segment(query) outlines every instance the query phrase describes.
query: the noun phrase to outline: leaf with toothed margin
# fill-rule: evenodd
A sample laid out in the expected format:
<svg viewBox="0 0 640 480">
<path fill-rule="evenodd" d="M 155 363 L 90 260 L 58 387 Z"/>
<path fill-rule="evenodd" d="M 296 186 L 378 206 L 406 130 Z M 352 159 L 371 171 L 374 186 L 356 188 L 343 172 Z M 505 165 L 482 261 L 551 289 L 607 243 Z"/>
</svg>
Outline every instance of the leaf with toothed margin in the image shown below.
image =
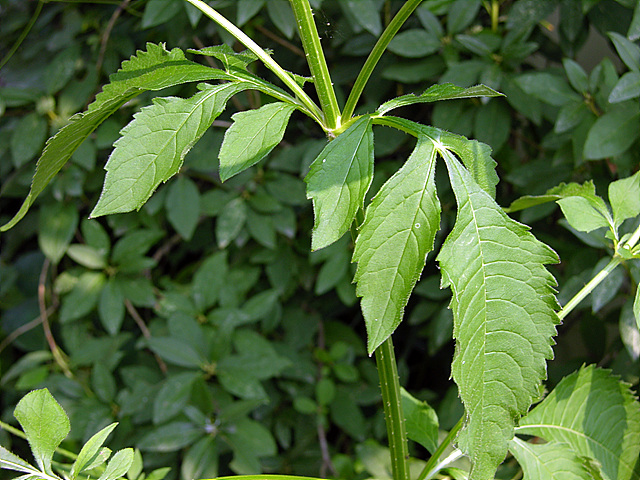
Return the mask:
<svg viewBox="0 0 640 480">
<path fill-rule="evenodd" d="M 98 203 L 92 212 L 91 217 L 132 211 L 141 207 L 153 193 L 160 183 L 165 182 L 179 171 L 185 156 L 193 145 L 204 133 L 224 109 L 229 98 L 233 95 L 250 87 L 247 82 L 221 84 L 214 86 L 203 84 L 198 87 L 202 90 L 189 99 L 171 97 L 154 99 L 153 105 L 143 108 L 121 132 L 121 138 L 115 142 L 115 147 L 105 167 L 107 173 L 102 193 Z"/>
<path fill-rule="evenodd" d="M 364 206 L 364 199 L 372 181 L 374 157 L 372 124 L 369 116 L 363 116 L 355 121 L 350 127 L 327 145 L 313 162 L 305 179 L 307 186 L 307 197 L 313 201 L 315 220 L 312 236 L 312 250 L 323 248 L 338 240 L 350 227 L 358 210 Z"/>
<path fill-rule="evenodd" d="M 457 384 L 467 414 L 465 425 L 458 438 L 459 448 L 470 457 L 472 464 L 470 480 L 491 480 L 507 452 L 508 442 L 513 438 L 515 421 L 526 412 L 539 393 L 539 386 L 546 377 L 546 360 L 553 358 L 552 346 L 558 320 L 556 313 L 555 281 L 544 265 L 557 262 L 557 255 L 547 246 L 537 240 L 526 226 L 511 220 L 446 148 L 440 151 L 448 168 L 450 180 L 458 205 L 456 223 L 437 257 L 442 273 L 442 286 L 451 286 L 456 350 L 452 366 L 452 377 Z"/>
<path fill-rule="evenodd" d="M 361 305 L 367 328 L 368 350 L 370 354 L 392 334 L 401 321 L 409 297 L 424 267 L 427 255 L 433 248 L 435 236 L 440 224 L 440 204 L 437 197 L 434 177 L 437 153 L 432 140 L 421 135 L 413 152 L 402 168 L 395 173 L 381 188 L 367 209 L 355 246 L 353 261 L 358 263 L 354 280 L 357 284 L 356 294 L 362 298 Z"/>
<path fill-rule="evenodd" d="M 54 136 L 49 139 L 38 162 L 29 193 L 20 209 L 8 223 L 0 227 L 0 231 L 7 231 L 20 221 L 38 196 L 66 163 L 83 141 L 107 118 L 128 101 L 145 91 L 155 91 L 179 84 L 206 80 L 219 79 L 236 80 L 223 71 L 201 65 L 186 59 L 183 52 L 178 47 L 168 52 L 164 45 L 155 45 L 148 42 L 146 51 L 139 51 L 129 60 L 123 62 L 121 69 L 110 77 L 110 81 L 96 97 L 95 101 L 89 105 L 87 111 L 72 116 L 67 124 Z"/>
</svg>

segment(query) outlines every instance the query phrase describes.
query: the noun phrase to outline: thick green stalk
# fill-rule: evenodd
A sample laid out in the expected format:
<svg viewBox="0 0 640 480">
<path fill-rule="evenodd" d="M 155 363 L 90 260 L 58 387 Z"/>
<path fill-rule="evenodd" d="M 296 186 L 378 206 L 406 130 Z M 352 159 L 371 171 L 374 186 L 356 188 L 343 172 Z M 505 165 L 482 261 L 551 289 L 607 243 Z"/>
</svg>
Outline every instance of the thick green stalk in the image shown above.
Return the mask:
<svg viewBox="0 0 640 480">
<path fill-rule="evenodd" d="M 319 108 L 290 74 L 283 69 L 270 55 L 241 30 L 217 11 L 201 0 L 185 0 L 205 14 L 209 18 L 214 21 L 228 32 L 241 43 L 258 57 L 265 65 L 268 68 L 293 91 L 301 102 L 309 111 L 319 124 L 324 126 L 324 117 Z"/>
<path fill-rule="evenodd" d="M 398 12 L 383 32 L 367 58 L 356 80 L 347 100 L 343 111 L 342 118 L 348 120 L 353 114 L 358 101 L 371 75 L 382 55 L 391 41 L 404 23 L 423 0 L 408 0 Z"/>
<path fill-rule="evenodd" d="M 314 79 L 314 83 L 325 119 L 327 130 L 332 131 L 340 127 L 341 121 L 341 116 L 335 93 L 315 22 L 311 8 L 308 0 L 290 0 L 296 19 L 298 30 L 306 56 L 310 71 Z"/>
<path fill-rule="evenodd" d="M 409 480 L 410 476 L 408 461 L 409 456 L 405 420 L 402 409 L 400 388 L 394 351 L 391 336 L 375 350 L 376 363 L 380 380 L 390 452 L 393 480 Z"/>
</svg>

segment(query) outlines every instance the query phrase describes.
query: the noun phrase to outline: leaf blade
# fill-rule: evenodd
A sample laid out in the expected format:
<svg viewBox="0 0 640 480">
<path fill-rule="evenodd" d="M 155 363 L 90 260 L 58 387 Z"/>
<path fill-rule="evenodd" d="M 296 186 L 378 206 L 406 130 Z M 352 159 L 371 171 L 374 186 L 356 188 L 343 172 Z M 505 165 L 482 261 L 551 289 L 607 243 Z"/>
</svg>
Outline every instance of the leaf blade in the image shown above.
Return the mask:
<svg viewBox="0 0 640 480">
<path fill-rule="evenodd" d="M 515 436 L 510 442 L 510 451 L 518 461 L 524 470 L 524 477 L 528 480 L 593 480 L 592 476 L 585 466 L 584 463 L 566 443 L 553 442 L 539 445 L 525 442 Z"/>
<path fill-rule="evenodd" d="M 367 209 L 356 243 L 352 260 L 358 264 L 354 280 L 357 284 L 356 294 L 362 298 L 361 305 L 367 328 L 369 354 L 392 334 L 401 321 L 410 294 L 424 267 L 427 255 L 433 248 L 434 240 L 440 224 L 440 205 L 436 195 L 434 174 L 435 175 L 436 152 L 432 140 L 424 136 L 419 138 L 418 143 L 405 165 L 384 184 Z"/>
<path fill-rule="evenodd" d="M 472 459 L 471 479 L 491 479 L 506 454 L 508 441 L 513 437 L 514 419 L 524 414 L 538 394 L 538 385 L 546 376 L 546 360 L 552 358 L 551 344 L 558 320 L 554 310 L 557 306 L 554 294 L 555 281 L 543 264 L 557 262 L 557 257 L 553 251 L 530 234 L 527 227 L 509 219 L 489 195 L 478 186 L 471 176 L 448 151 L 444 149 L 443 154 L 458 204 L 458 210 L 455 227 L 445 242 L 437 258 L 442 272 L 442 284 L 451 286 L 453 294 L 451 305 L 454 315 L 454 337 L 456 341 L 456 352 L 452 366 L 452 375 L 459 387 L 468 418 L 459 438 L 459 445 Z"/>
</svg>

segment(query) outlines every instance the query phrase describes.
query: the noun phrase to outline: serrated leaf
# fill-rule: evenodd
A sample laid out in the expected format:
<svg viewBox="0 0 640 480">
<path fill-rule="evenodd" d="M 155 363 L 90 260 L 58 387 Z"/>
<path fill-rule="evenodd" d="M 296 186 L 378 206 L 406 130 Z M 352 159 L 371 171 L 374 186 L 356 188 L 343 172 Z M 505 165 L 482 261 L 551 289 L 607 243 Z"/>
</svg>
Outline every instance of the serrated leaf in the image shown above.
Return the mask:
<svg viewBox="0 0 640 480">
<path fill-rule="evenodd" d="M 633 102 L 629 103 L 621 104 L 598 118 L 588 132 L 584 147 L 584 155 L 586 159 L 593 160 L 604 158 L 621 154 L 630 147 L 640 134 L 640 112 L 637 105 Z"/>
<path fill-rule="evenodd" d="M 468 417 L 458 439 L 459 446 L 472 460 L 471 480 L 492 479 L 496 469 L 506 456 L 508 441 L 513 437 L 514 421 L 526 412 L 538 394 L 538 387 L 546 375 L 546 360 L 553 357 L 551 346 L 558 319 L 554 311 L 557 305 L 554 295 L 555 281 L 543 264 L 558 262 L 556 254 L 530 234 L 527 227 L 510 219 L 487 193 L 480 188 L 470 175 L 448 151 L 442 153 L 446 163 L 458 207 L 455 226 L 438 255 L 442 276 L 442 287 L 451 286 L 453 296 L 450 306 L 454 315 L 454 337 L 456 341 L 456 352 L 452 366 L 452 375 L 457 384 Z"/>
<path fill-rule="evenodd" d="M 102 450 L 102 446 L 112 431 L 118 424 L 117 422 L 109 425 L 95 434 L 85 443 L 73 465 L 70 474 L 70 478 L 73 480 L 77 478 L 78 474 L 85 470 L 89 467 L 93 465 L 97 458 L 99 458 Z"/>
<path fill-rule="evenodd" d="M 427 255 L 433 248 L 435 236 L 439 228 L 440 216 L 440 205 L 436 195 L 435 180 L 436 149 L 431 138 L 420 136 L 413 152 L 403 167 L 383 185 L 368 207 L 356 241 L 352 260 L 358 264 L 354 280 L 357 284 L 356 293 L 361 298 L 361 306 L 367 327 L 368 352 L 371 353 L 392 334 L 402 320 L 404 309 L 411 293 L 424 267 Z"/>
<path fill-rule="evenodd" d="M 21 399 L 16 406 L 14 414 L 26 435 L 36 462 L 42 471 L 51 474 L 51 462 L 55 450 L 66 437 L 70 430 L 69 418 L 61 407 L 47 389 L 31 391 Z"/>
<path fill-rule="evenodd" d="M 640 170 L 630 177 L 612 182 L 609 186 L 609 199 L 613 211 L 614 221 L 616 227 L 620 226 L 624 220 L 640 215 Z"/>
<path fill-rule="evenodd" d="M 121 138 L 114 144 L 115 148 L 111 154 L 105 168 L 107 172 L 103 191 L 97 204 L 91 213 L 91 217 L 137 210 L 145 203 L 159 185 L 177 173 L 181 166 L 185 156 L 193 145 L 204 133 L 224 109 L 229 98 L 236 93 L 248 88 L 249 84 L 243 82 L 222 84 L 214 86 L 204 84 L 200 85 L 201 91 L 189 99 L 171 97 L 154 99 L 153 105 L 143 108 L 121 132 Z"/>
<path fill-rule="evenodd" d="M 131 448 L 126 448 L 115 453 L 108 463 L 104 471 L 97 480 L 114 480 L 125 475 L 133 462 L 134 458 L 134 450 Z"/>
<path fill-rule="evenodd" d="M 383 115 L 396 108 L 417 103 L 428 103 L 443 100 L 480 97 L 492 97 L 503 96 L 503 94 L 483 85 L 478 85 L 467 88 L 459 87 L 451 83 L 433 85 L 422 93 L 421 95 L 409 94 L 398 97 L 384 103 L 378 108 L 377 113 Z"/>
<path fill-rule="evenodd" d="M 627 480 L 640 478 L 635 468 L 640 452 L 640 405 L 630 391 L 629 386 L 610 374 L 610 372 L 590 365 L 564 378 L 546 398 L 521 420 L 517 432 L 523 434 L 539 436 L 550 442 L 567 442 L 578 455 L 592 458 L 600 463 L 603 476 L 607 480 Z"/>
<path fill-rule="evenodd" d="M 358 210 L 363 207 L 364 198 L 372 182 L 374 157 L 372 124 L 369 116 L 364 116 L 355 121 L 349 128 L 326 146 L 312 164 L 305 180 L 307 184 L 307 197 L 313 201 L 315 220 L 312 236 L 312 250 L 323 248 L 338 240 L 350 227 Z"/>
<path fill-rule="evenodd" d="M 510 442 L 509 449 L 524 470 L 524 480 L 592 480 L 593 478 L 583 461 L 566 443 L 552 442 L 545 444 L 534 444 L 525 442 L 515 436 Z"/>
<path fill-rule="evenodd" d="M 592 181 L 588 181 L 583 184 L 574 183 L 574 182 L 567 184 L 563 182 L 557 186 L 550 189 L 542 195 L 531 196 L 529 195 L 521 197 L 511 203 L 509 207 L 504 210 L 508 213 L 514 212 L 535 206 L 573 196 L 579 196 L 588 199 L 598 205 L 598 210 L 603 208 L 606 212 L 606 206 L 601 198 L 596 195 L 595 186 Z"/>
<path fill-rule="evenodd" d="M 219 155 L 220 163 L 220 178 L 224 181 L 255 164 L 271 152 L 281 142 L 290 117 L 295 109 L 293 105 L 281 102 L 275 102 L 262 106 L 261 108 L 237 113 L 232 116 L 233 124 L 226 131 Z"/>
<path fill-rule="evenodd" d="M 235 52 L 228 44 L 222 44 L 222 45 L 207 47 L 200 49 L 187 49 L 188 53 L 214 57 L 222 62 L 226 70 L 228 71 L 232 69 L 245 70 L 247 66 L 257 60 L 258 58 L 254 53 L 248 50 L 241 52 Z"/>
<path fill-rule="evenodd" d="M 155 91 L 178 84 L 214 79 L 233 79 L 224 72 L 189 61 L 178 47 L 168 52 L 164 46 L 147 43 L 147 51 L 139 51 L 130 60 L 123 62 L 122 67 L 118 72 L 110 76 L 110 81 L 96 97 L 95 101 L 90 104 L 86 112 L 74 115 L 64 127 L 53 137 L 49 139 L 39 160 L 29 193 L 16 215 L 7 223 L 0 227 L 0 231 L 6 231 L 15 225 L 26 213 L 37 197 L 65 164 L 77 148 L 101 123 L 125 103 L 144 91 L 151 90 Z"/>
</svg>

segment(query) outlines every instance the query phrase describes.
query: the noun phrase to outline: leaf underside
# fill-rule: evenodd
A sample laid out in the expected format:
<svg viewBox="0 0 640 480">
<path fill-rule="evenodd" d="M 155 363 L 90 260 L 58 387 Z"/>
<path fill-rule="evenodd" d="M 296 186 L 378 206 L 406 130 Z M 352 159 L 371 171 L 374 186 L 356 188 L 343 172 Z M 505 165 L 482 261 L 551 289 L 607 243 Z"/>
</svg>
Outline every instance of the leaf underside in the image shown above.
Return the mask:
<svg viewBox="0 0 640 480">
<path fill-rule="evenodd" d="M 315 217 L 315 222 L 312 234 L 312 250 L 323 248 L 338 240 L 350 227 L 358 210 L 363 207 L 364 199 L 372 181 L 374 156 L 372 127 L 370 117 L 366 116 L 357 120 L 343 133 L 325 147 L 312 164 L 305 180 L 307 184 L 307 198 L 312 199 Z"/>
<path fill-rule="evenodd" d="M 470 174 L 447 150 L 442 150 L 458 205 L 455 227 L 445 242 L 438 257 L 442 274 L 442 286 L 451 286 L 453 297 L 450 305 L 454 315 L 454 337 L 456 341 L 456 351 L 452 366 L 452 375 L 458 386 L 467 415 L 465 426 L 458 438 L 459 446 L 472 460 L 471 480 L 493 479 L 497 467 L 503 460 L 514 431 L 514 421 L 526 412 L 538 393 L 538 387 L 546 377 L 546 360 L 554 356 L 551 347 L 558 320 L 554 310 L 558 306 L 554 296 L 555 281 L 543 264 L 558 262 L 556 254 L 530 234 L 527 227 L 510 219 L 487 193 L 475 182 Z"/>
<path fill-rule="evenodd" d="M 204 84 L 199 87 L 203 90 L 189 99 L 171 97 L 154 99 L 153 105 L 143 108 L 121 132 L 121 138 L 115 143 L 115 147 L 105 167 L 107 173 L 103 190 L 99 201 L 91 214 L 91 218 L 107 214 L 127 212 L 140 208 L 152 194 L 161 182 L 165 182 L 179 170 L 185 156 L 193 145 L 205 132 L 224 109 L 229 98 L 240 91 L 249 88 L 250 84 L 241 82 L 212 86 Z"/>
<path fill-rule="evenodd" d="M 592 366 L 582 367 L 578 372 L 564 378 L 546 398 L 521 420 L 516 433 L 538 436 L 550 442 L 565 442 L 579 455 L 595 459 L 601 466 L 601 471 L 605 480 L 636 480 L 640 478 L 640 405 L 627 386 L 609 372 Z"/>
<path fill-rule="evenodd" d="M 437 153 L 433 143 L 428 137 L 420 136 L 413 152 L 407 161 L 381 188 L 367 209 L 364 221 L 356 241 L 353 259 L 358 264 L 354 280 L 357 284 L 356 294 L 362 298 L 361 305 L 367 328 L 368 350 L 370 354 L 392 334 L 402 320 L 404 309 L 411 293 L 424 267 L 427 255 L 433 248 L 435 236 L 439 228 L 440 218 L 440 204 L 437 197 L 434 178 Z"/>
<path fill-rule="evenodd" d="M 86 112 L 76 114 L 69 119 L 69 123 L 54 136 L 49 139 L 37 164 L 30 191 L 19 211 L 8 223 L 0 227 L 0 231 L 5 231 L 13 227 L 26 213 L 37 197 L 66 163 L 77 148 L 101 123 L 125 103 L 144 91 L 151 90 L 155 91 L 179 84 L 214 79 L 234 79 L 224 72 L 187 60 L 182 51 L 176 48 L 168 52 L 163 45 L 156 45 L 149 43 L 146 51 L 139 51 L 130 60 L 123 62 L 121 69 L 110 77 L 110 81 L 96 97 L 95 101 L 90 104 Z"/>
</svg>

